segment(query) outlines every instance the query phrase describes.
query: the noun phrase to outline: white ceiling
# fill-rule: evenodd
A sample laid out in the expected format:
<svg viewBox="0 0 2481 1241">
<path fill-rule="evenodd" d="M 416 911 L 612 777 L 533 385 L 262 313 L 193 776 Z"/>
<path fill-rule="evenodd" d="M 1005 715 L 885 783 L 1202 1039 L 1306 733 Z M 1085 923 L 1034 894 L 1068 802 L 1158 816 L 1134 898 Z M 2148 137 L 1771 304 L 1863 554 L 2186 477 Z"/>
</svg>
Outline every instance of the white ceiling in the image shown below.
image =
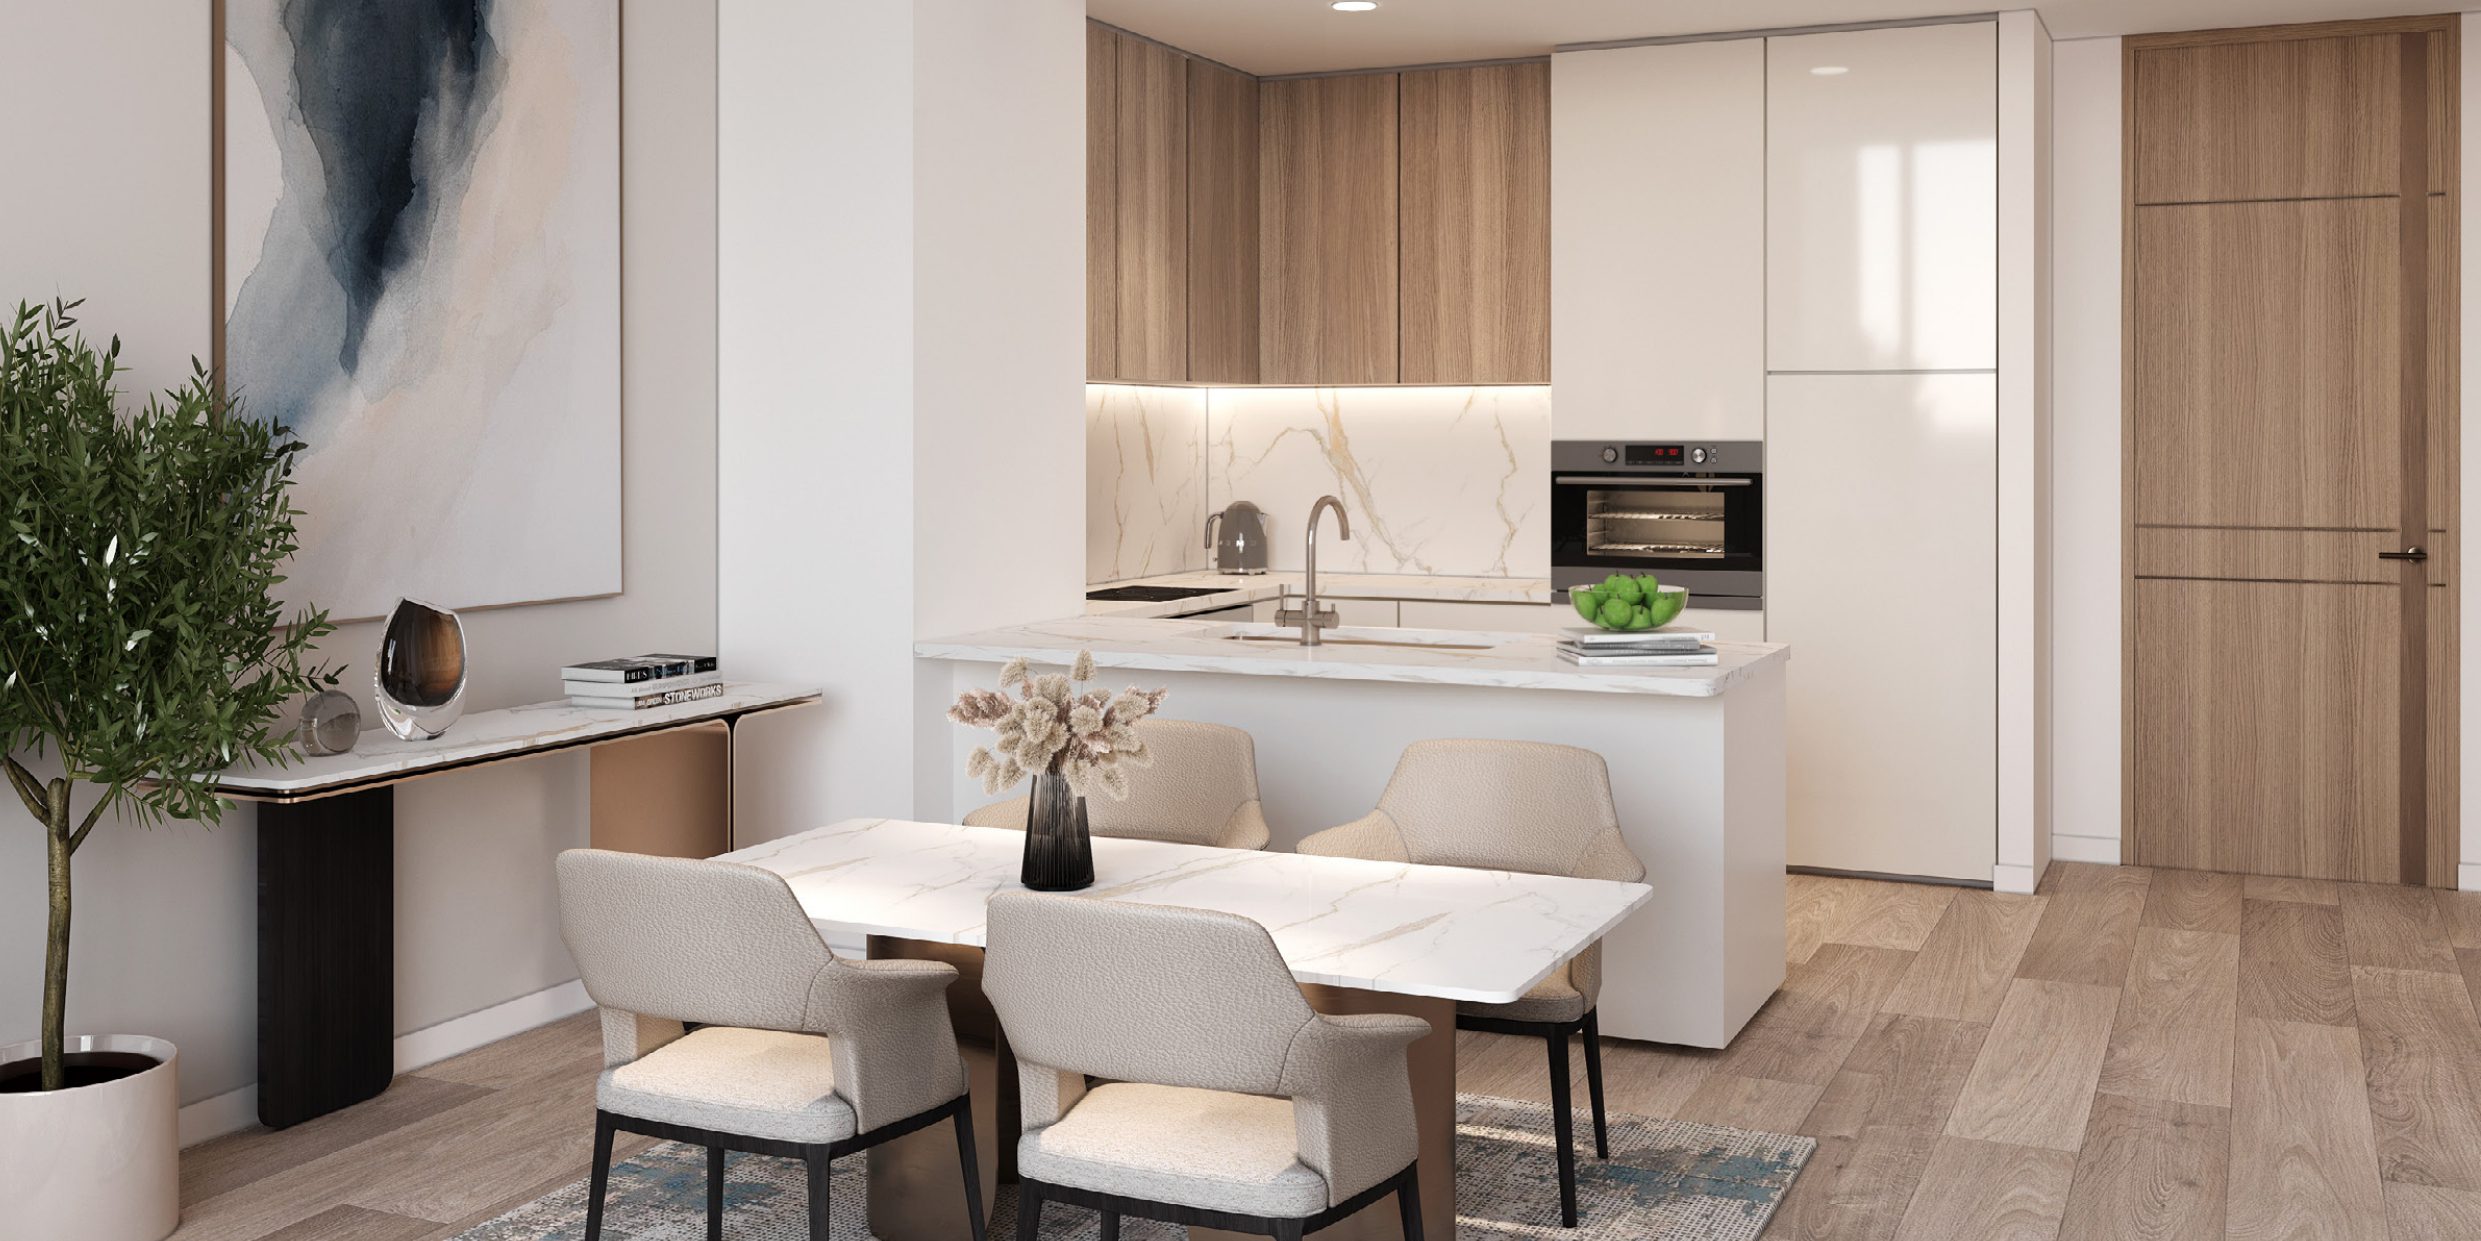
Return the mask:
<svg viewBox="0 0 2481 1241">
<path fill-rule="evenodd" d="M 1541 54 L 1558 44 L 1987 12 L 2002 6 L 1992 0 L 1382 0 L 1375 12 L 1331 12 L 1327 0 L 1087 0 L 1090 16 L 1260 75 L 1444 62 Z M 2055 38 L 2440 12 L 2453 2 L 2406 3 L 2400 0 L 2038 0 L 2033 4 Z"/>
</svg>

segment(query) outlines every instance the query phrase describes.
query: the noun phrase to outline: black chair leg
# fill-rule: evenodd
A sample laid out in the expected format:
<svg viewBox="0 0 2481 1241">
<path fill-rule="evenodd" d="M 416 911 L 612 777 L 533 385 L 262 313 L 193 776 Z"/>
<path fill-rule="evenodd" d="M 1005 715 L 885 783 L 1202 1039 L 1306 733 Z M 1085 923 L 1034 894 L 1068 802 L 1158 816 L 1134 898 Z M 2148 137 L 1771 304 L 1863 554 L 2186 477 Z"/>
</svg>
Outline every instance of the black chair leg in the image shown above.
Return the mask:
<svg viewBox="0 0 2481 1241">
<path fill-rule="evenodd" d="M 1121 1217 L 1117 1212 L 1105 1211 L 1100 1214 L 1100 1241 L 1119 1241 Z"/>
<path fill-rule="evenodd" d="M 1408 1168 L 1396 1190 L 1399 1208 L 1403 1241 L 1424 1241 L 1422 1213 L 1417 1168 Z"/>
<path fill-rule="evenodd" d="M 721 1145 L 711 1145 L 707 1148 L 708 1158 L 707 1232 L 708 1241 L 722 1241 L 724 1204 L 726 1151 Z"/>
<path fill-rule="evenodd" d="M 1306 1220 L 1294 1218 L 1270 1220 L 1271 1236 L 1277 1241 L 1300 1241 L 1304 1235 Z"/>
<path fill-rule="evenodd" d="M 967 1095 L 957 1100 L 954 1122 L 959 1158 L 964 1180 L 972 1241 L 987 1241 L 987 1227 L 978 1169 L 978 1156 L 969 1100 Z"/>
<path fill-rule="evenodd" d="M 1017 1241 L 1038 1241 L 1043 1200 L 1036 1182 L 1020 1180 L 1017 1207 Z"/>
<path fill-rule="evenodd" d="M 830 1161 L 825 1146 L 814 1146 L 805 1153 L 809 1200 L 809 1223 L 810 1241 L 831 1241 Z"/>
<path fill-rule="evenodd" d="M 1607 1127 L 1597 1011 L 1590 1010 L 1584 1015 L 1582 1030 L 1590 1100 L 1594 1126 L 1596 1159 L 1608 1160 Z"/>
<path fill-rule="evenodd" d="M 1554 1130 L 1560 1186 L 1562 1219 L 1563 1227 L 1574 1228 L 1577 1224 L 1575 1163 L 1572 1123 L 1569 1050 L 1565 1029 L 1547 1036 Z"/>
<path fill-rule="evenodd" d="M 599 1241 L 614 1138 L 614 1126 L 609 1116 L 598 1110 L 594 1142 L 593 1162 L 591 1167 L 588 1207 L 584 1241 Z"/>
</svg>

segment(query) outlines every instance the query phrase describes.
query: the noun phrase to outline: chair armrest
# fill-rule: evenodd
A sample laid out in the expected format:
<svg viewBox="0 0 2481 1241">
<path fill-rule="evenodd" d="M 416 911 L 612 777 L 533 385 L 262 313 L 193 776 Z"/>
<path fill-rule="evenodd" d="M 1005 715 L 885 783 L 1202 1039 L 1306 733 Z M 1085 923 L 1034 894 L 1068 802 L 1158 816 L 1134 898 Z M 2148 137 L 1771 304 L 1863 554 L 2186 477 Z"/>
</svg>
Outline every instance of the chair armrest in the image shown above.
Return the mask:
<svg viewBox="0 0 2481 1241">
<path fill-rule="evenodd" d="M 1298 854 L 1358 858 L 1377 861 L 1408 862 L 1410 858 L 1399 830 L 1384 812 L 1374 811 L 1361 819 L 1316 833 L 1302 840 L 1294 849 Z"/>
<path fill-rule="evenodd" d="M 683 1035 L 686 1027 L 680 1021 L 650 1016 L 603 1006 L 599 1010 L 604 1051 L 604 1068 L 613 1068 L 633 1062 Z"/>
<path fill-rule="evenodd" d="M 1031 1133 L 1059 1122 L 1085 1095 L 1089 1088 L 1086 1075 L 1037 1064 L 1019 1057 L 1018 1062 L 1018 1081 L 1022 1131 Z"/>
<path fill-rule="evenodd" d="M 1399 1173 L 1419 1152 L 1407 1048 L 1433 1031 L 1427 1020 L 1403 1014 L 1365 1014 L 1337 1017 L 1319 1016 L 1302 1028 L 1286 1058 L 1281 1089 L 1294 1103 L 1297 1148 L 1303 1163 L 1326 1179 L 1332 1206 Z"/>
<path fill-rule="evenodd" d="M 1619 830 L 1614 828 L 1600 834 L 1589 843 L 1572 870 L 1572 877 L 1627 882 L 1642 882 L 1647 876 L 1647 868 L 1628 846 Z"/>
<path fill-rule="evenodd" d="M 821 970 L 812 987 L 810 1028 L 829 1037 L 838 1095 L 854 1108 L 858 1130 L 865 1132 L 945 1104 L 965 1092 L 967 1081 L 945 993 L 958 974 L 948 963 L 905 959 L 856 961 L 837 959 Z"/>
<path fill-rule="evenodd" d="M 1271 832 L 1263 817 L 1261 803 L 1253 799 L 1236 807 L 1224 826 L 1217 843 L 1219 847 L 1257 851 L 1265 850 L 1271 838 Z"/>
</svg>

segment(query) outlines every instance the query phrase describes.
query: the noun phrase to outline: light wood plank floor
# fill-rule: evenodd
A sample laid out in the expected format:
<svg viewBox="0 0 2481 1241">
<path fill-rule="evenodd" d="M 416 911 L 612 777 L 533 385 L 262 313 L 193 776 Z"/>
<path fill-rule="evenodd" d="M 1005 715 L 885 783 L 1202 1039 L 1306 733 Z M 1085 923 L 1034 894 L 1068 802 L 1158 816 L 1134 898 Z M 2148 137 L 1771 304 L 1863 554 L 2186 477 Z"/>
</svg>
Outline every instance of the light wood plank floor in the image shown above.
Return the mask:
<svg viewBox="0 0 2481 1241">
<path fill-rule="evenodd" d="M 1790 979 L 1730 1049 L 1718 1052 L 1611 1041 L 1605 1051 L 1612 1109 L 1814 1136 L 1821 1144 L 1767 1236 L 1806 1239 L 2360 1238 L 2407 1241 L 2481 1235 L 2481 894 L 2264 880 L 2060 863 L 2033 897 L 1796 875 L 1791 881 Z M 379 1100 L 282 1132 L 248 1131 L 185 1151 L 183 1241 L 418 1241 L 447 1237 L 583 1175 L 587 1167 L 599 1033 L 590 1014 L 547 1026 L 402 1078 Z M 1458 1054 L 1466 1090 L 1547 1100 L 1540 1042 L 1464 1033 Z M 623 1137 L 624 1157 L 648 1143 Z"/>
</svg>

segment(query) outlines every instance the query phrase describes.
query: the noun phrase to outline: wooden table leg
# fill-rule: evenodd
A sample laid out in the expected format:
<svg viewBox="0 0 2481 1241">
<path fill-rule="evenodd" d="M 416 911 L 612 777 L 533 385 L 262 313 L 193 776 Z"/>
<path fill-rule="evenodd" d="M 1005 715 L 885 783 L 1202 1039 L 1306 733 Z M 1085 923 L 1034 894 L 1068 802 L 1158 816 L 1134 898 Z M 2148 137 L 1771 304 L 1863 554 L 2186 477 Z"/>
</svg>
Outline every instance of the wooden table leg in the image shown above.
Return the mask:
<svg viewBox="0 0 2481 1241">
<path fill-rule="evenodd" d="M 949 990 L 950 1010 L 969 1077 L 985 1212 L 995 1209 L 999 1184 L 1015 1179 L 1016 1140 L 1021 1127 L 1014 1058 L 981 987 L 983 951 L 975 948 L 875 936 L 867 944 L 871 959 L 922 959 L 943 961 L 958 967 L 960 978 Z M 877 1241 L 950 1241 L 970 1235 L 952 1126 L 942 1124 L 892 1141 L 867 1152 L 869 1226 Z"/>
<path fill-rule="evenodd" d="M 380 1095 L 393 1077 L 393 789 L 383 787 L 295 804 L 268 803 L 258 810 L 258 1111 L 262 1124 L 280 1129 Z"/>
<path fill-rule="evenodd" d="M 732 728 L 724 719 L 597 745 L 590 751 L 590 844 L 594 848 L 671 857 L 706 858 L 732 849 Z"/>
<path fill-rule="evenodd" d="M 1302 989 L 1315 1010 L 1328 1014 L 1399 1013 L 1421 1017 L 1431 1024 L 1432 1032 L 1409 1047 L 1409 1064 L 1419 1138 L 1419 1171 L 1425 1238 L 1450 1240 L 1456 1236 L 1455 1194 L 1456 1068 L 1455 1006 L 1453 1001 L 1318 985 L 1304 985 Z M 1316 1234 L 1320 1241 L 1402 1241 L 1399 1213 L 1392 1200 L 1383 1200 Z M 1226 1241 L 1250 1235 L 1191 1227 L 1190 1241 Z"/>
</svg>

